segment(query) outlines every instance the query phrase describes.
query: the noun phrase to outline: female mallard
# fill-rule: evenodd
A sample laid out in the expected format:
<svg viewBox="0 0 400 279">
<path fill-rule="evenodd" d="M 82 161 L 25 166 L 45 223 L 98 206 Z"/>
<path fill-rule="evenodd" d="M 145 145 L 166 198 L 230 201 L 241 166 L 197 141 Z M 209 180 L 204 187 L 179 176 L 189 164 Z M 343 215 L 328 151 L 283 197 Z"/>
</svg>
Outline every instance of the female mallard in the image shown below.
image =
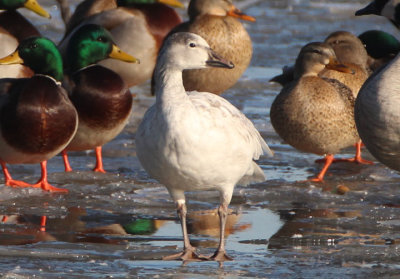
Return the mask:
<svg viewBox="0 0 400 279">
<path fill-rule="evenodd" d="M 197 70 L 185 70 L 183 73 L 183 79 L 186 90 L 190 91 L 194 90 L 203 91 L 220 94 L 234 85 L 249 65 L 252 55 L 252 45 L 251 40 L 246 30 L 237 18 L 250 21 L 256 21 L 253 17 L 246 15 L 236 8 L 230 0 L 191 0 L 188 9 L 189 21 L 178 26 L 171 32 L 189 32 L 197 34 L 204 38 L 217 53 L 234 63 L 235 68 L 231 70 L 214 68 Z"/>
<path fill-rule="evenodd" d="M 286 85 L 275 99 L 271 107 L 270 116 L 273 127 L 283 140 L 299 150 L 325 156 L 326 160 L 325 165 L 320 174 L 312 181 L 322 181 L 325 174 L 333 160 L 333 155 L 341 149 L 352 145 L 359 140 L 355 126 L 353 113 L 354 105 L 354 97 L 351 90 L 337 80 L 323 78 L 318 75 L 323 69 L 328 68 L 350 73 L 350 69 L 342 65 L 337 65 L 335 53 L 327 43 L 310 43 L 302 48 L 295 64 L 294 81 Z"/>
<path fill-rule="evenodd" d="M 352 91 L 354 98 L 356 98 L 360 89 L 371 73 L 368 63 L 368 54 L 363 44 L 360 39 L 351 33 L 346 31 L 337 31 L 332 33 L 323 41 L 332 47 L 339 62 L 348 67 L 352 70 L 352 74 L 345 73 L 333 70 L 325 69 L 319 75 L 330 79 L 335 79 L 347 86 Z M 365 164 L 372 164 L 373 162 L 366 160 L 361 157 L 361 151 L 362 143 L 361 140 L 355 143 L 356 151 L 354 158 L 348 159 L 335 159 L 335 161 L 344 161 Z"/>
<path fill-rule="evenodd" d="M 0 13 L 0 41 L 1 45 L 0 52 L 0 57 L 3 57 L 15 50 L 20 42 L 25 39 L 32 36 L 40 36 L 40 35 L 36 28 L 18 12 L 17 13 L 16 9 L 24 7 L 33 11 L 42 16 L 49 18 L 51 16 L 34 0 L 18 0 L 14 1 L 0 0 L 0 10 L 6 10 Z M 17 64 L 19 65 L 0 65 L 0 78 L 12 77 L 13 78 L 30 77 L 34 74 L 27 66 Z"/>
<path fill-rule="evenodd" d="M 67 192 L 67 190 L 53 187 L 47 182 L 47 174 L 46 161 L 62 151 L 71 140 L 76 131 L 78 122 L 77 112 L 69 99 L 65 90 L 61 87 L 60 82 L 63 78 L 63 70 L 62 57 L 53 42 L 43 37 L 32 37 L 22 41 L 14 53 L 0 60 L 0 64 L 7 64 L 22 63 L 31 68 L 35 74 L 32 78 L 10 79 L 0 79 L 0 160 L 4 173 L 6 185 L 20 187 L 39 187 L 47 191 Z M 12 179 L 6 167 L 6 163 L 12 164 L 41 163 L 42 176 L 38 183 L 34 185 Z"/>
<path fill-rule="evenodd" d="M 110 141 L 121 132 L 128 120 L 132 107 L 132 96 L 126 84 L 117 73 L 111 70 L 95 63 L 108 57 L 128 62 L 138 62 L 135 58 L 121 51 L 113 41 L 110 33 L 100 25 L 88 24 L 81 27 L 74 33 L 69 42 L 66 55 L 66 70 L 69 75 L 69 82 L 66 86 L 69 91 L 69 96 L 77 111 L 79 116 L 79 124 L 78 129 L 73 139 L 63 152 L 66 171 L 71 171 L 65 151 L 78 151 L 91 149 L 95 149 L 97 161 L 94 171 L 105 172 L 103 168 L 101 152 L 101 146 Z"/>
<path fill-rule="evenodd" d="M 272 154 L 268 146 L 249 119 L 226 100 L 214 94 L 206 92 L 186 92 L 182 79 L 182 71 L 186 69 L 200 69 L 208 67 L 218 67 L 233 68 L 233 64 L 220 57 L 212 50 L 204 39 L 193 33 L 179 32 L 169 36 L 160 52 L 154 75 L 156 95 L 156 103 L 146 113 L 136 133 L 136 139 L 137 155 L 142 165 L 151 176 L 165 185 L 176 204 L 181 222 L 184 239 L 184 251 L 176 255 L 169 256 L 163 259 L 199 260 L 205 258 L 197 255 L 189 240 L 186 225 L 186 216 L 185 191 L 192 191 L 215 190 L 220 192 L 220 205 L 218 211 L 220 219 L 220 245 L 211 259 L 218 261 L 231 260 L 225 251 L 224 237 L 228 208 L 235 184 L 248 184 L 252 182 L 260 182 L 265 180 L 265 176 L 262 170 L 255 162 L 263 153 Z"/>
<path fill-rule="evenodd" d="M 123 79 L 129 87 L 142 83 L 151 78 L 154 68 L 158 52 L 164 38 L 173 27 L 182 22 L 180 17 L 175 10 L 166 5 L 179 6 L 184 6 L 177 0 L 120 0 L 116 1 L 104 0 L 88 0 L 81 3 L 78 7 L 68 24 L 66 36 L 60 44 L 63 55 L 71 35 L 76 31 L 79 26 L 91 23 L 101 25 L 109 31 L 117 44 L 128 53 L 132 53 L 141 58 L 141 66 L 110 59 L 109 58 L 98 63 L 111 69 L 123 78 Z"/>
</svg>

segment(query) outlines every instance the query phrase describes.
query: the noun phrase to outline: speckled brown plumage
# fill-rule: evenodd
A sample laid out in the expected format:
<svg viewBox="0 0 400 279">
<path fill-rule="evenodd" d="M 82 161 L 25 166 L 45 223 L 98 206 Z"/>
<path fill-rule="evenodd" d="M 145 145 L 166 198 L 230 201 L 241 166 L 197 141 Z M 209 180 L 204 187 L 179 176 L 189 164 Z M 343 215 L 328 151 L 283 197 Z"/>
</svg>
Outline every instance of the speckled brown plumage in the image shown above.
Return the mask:
<svg viewBox="0 0 400 279">
<path fill-rule="evenodd" d="M 328 63 L 327 54 L 334 55 L 330 47 L 325 44 L 319 43 L 315 43 L 307 45 L 303 48 L 296 62 L 295 76 L 295 80 L 284 87 L 272 104 L 270 115 L 273 126 L 277 132 L 287 143 L 300 150 L 321 155 L 338 153 L 340 149 L 353 145 L 359 138 L 355 127 L 353 110 L 354 104 L 354 98 L 349 88 L 335 80 L 325 79 L 320 78 L 317 74 L 324 67 L 323 62 Z M 318 53 L 305 54 L 305 48 L 314 49 L 326 52 L 326 57 L 322 59 Z M 309 65 L 304 66 L 304 62 L 308 60 Z"/>
</svg>

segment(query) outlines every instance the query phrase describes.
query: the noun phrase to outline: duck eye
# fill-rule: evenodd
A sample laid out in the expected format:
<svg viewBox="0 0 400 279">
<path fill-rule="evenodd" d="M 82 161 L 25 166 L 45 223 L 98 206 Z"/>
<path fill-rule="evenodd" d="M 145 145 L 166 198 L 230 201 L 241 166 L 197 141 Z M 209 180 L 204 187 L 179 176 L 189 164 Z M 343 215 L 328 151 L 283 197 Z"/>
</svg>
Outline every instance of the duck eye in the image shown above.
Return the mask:
<svg viewBox="0 0 400 279">
<path fill-rule="evenodd" d="M 196 44 L 195 43 L 191 43 L 188 45 L 192 48 L 196 47 Z"/>
<path fill-rule="evenodd" d="M 33 44 L 29 45 L 29 48 L 32 49 L 37 48 L 37 44 L 35 43 L 31 43 Z"/>
<path fill-rule="evenodd" d="M 103 36 L 101 36 L 97 38 L 97 41 L 102 42 L 106 42 L 107 41 L 105 37 Z"/>
</svg>

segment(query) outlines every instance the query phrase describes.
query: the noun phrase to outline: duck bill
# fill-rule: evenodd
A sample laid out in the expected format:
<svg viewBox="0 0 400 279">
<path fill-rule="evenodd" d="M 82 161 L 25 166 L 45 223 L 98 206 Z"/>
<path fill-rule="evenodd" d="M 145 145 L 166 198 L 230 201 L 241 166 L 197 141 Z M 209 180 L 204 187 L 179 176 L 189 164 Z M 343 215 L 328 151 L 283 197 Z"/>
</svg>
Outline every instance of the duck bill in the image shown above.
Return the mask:
<svg viewBox="0 0 400 279">
<path fill-rule="evenodd" d="M 176 0 L 158 0 L 158 2 L 164 4 L 174 7 L 180 8 L 184 8 L 183 2 L 182 4 L 180 1 Z"/>
<path fill-rule="evenodd" d="M 123 61 L 125 62 L 136 63 L 140 64 L 140 60 L 132 56 L 127 53 L 122 51 L 119 47 L 114 44 L 113 45 L 112 50 L 110 54 L 109 53 L 109 58 L 111 58 Z"/>
<path fill-rule="evenodd" d="M 5 57 L 0 59 L 0 64 L 4 65 L 15 64 L 23 64 L 24 61 L 23 60 L 19 55 L 18 51 L 15 51 L 15 52 Z"/>
<path fill-rule="evenodd" d="M 327 69 L 333 70 L 345 73 L 353 74 L 355 73 L 354 70 L 353 70 L 347 66 L 339 63 L 336 59 L 330 59 L 330 62 L 326 66 Z"/>
<path fill-rule="evenodd" d="M 227 15 L 230 16 L 242 19 L 243 20 L 254 22 L 257 20 L 254 17 L 247 15 L 240 10 L 238 9 L 237 9 L 233 4 L 231 8 L 228 12 Z"/>
<path fill-rule="evenodd" d="M 221 57 L 212 50 L 210 48 L 209 53 L 209 57 L 207 61 L 206 60 L 206 65 L 210 67 L 214 67 L 225 68 L 231 69 L 234 68 L 234 64 L 232 62 L 225 59 Z"/>
<path fill-rule="evenodd" d="M 374 2 L 372 2 L 364 8 L 361 9 L 355 12 L 356 17 L 357 16 L 366 15 L 377 14 L 377 11 L 376 6 Z"/>
<path fill-rule="evenodd" d="M 24 7 L 36 13 L 37 14 L 46 18 L 51 18 L 50 14 L 40 6 L 36 0 L 27 0 L 24 5 Z"/>
</svg>

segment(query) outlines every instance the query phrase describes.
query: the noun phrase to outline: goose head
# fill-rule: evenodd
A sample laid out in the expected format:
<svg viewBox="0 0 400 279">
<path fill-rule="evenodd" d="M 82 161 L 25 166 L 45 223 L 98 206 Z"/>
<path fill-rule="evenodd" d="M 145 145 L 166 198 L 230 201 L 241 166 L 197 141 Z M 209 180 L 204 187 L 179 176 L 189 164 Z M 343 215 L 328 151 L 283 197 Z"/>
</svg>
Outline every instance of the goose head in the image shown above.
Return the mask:
<svg viewBox="0 0 400 279">
<path fill-rule="evenodd" d="M 231 69 L 235 66 L 232 62 L 228 61 L 221 57 L 211 49 L 208 43 L 200 36 L 192 33 L 184 32 L 179 32 L 169 36 L 160 52 L 158 60 L 159 64 L 168 65 L 168 68 L 177 70 L 196 69 L 200 69 L 210 67 L 218 67 Z"/>
</svg>

